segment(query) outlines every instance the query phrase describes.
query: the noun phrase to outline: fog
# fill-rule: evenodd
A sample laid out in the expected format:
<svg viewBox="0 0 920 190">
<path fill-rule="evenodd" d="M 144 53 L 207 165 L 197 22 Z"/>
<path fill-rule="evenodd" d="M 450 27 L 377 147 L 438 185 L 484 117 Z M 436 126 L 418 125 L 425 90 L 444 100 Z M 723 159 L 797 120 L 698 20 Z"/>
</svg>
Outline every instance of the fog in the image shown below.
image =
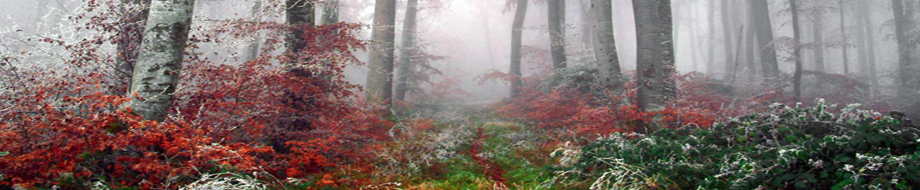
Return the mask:
<svg viewBox="0 0 920 190">
<path fill-rule="evenodd" d="M 503 0 L 421 0 L 418 24 L 418 39 L 420 47 L 429 55 L 444 57 L 429 64 L 444 73 L 431 79 L 434 83 L 448 79 L 457 79 L 456 87 L 465 92 L 448 95 L 454 102 L 497 102 L 509 96 L 509 84 L 495 81 L 478 82 L 477 78 L 490 71 L 508 72 L 511 54 L 511 31 L 515 3 Z M 756 46 L 765 43 L 775 43 L 780 71 L 788 76 L 795 71 L 790 40 L 794 37 L 788 1 L 769 0 L 769 19 L 775 41 L 751 43 L 752 18 L 747 1 L 689 0 L 673 0 L 672 4 L 673 33 L 676 72 L 705 74 L 717 80 L 731 80 L 733 71 L 753 85 L 762 74 L 760 64 L 762 56 Z M 878 86 L 874 97 L 894 97 L 899 61 L 891 1 L 875 1 L 844 0 L 843 19 L 838 21 L 840 1 L 824 0 L 800 0 L 800 18 L 803 69 L 842 75 Z M 85 11 L 86 3 L 74 0 L 7 0 L 6 6 L 0 7 L 3 17 L 0 22 L 4 54 L 41 47 L 24 43 L 25 38 L 58 37 L 76 40 L 82 35 L 73 17 Z M 572 66 L 595 64 L 590 0 L 570 0 L 565 2 L 565 15 L 564 28 L 566 53 Z M 636 70 L 636 33 L 632 0 L 614 0 L 612 9 L 617 52 L 620 66 L 625 73 Z M 251 18 L 253 0 L 198 0 L 196 4 L 192 35 L 205 35 L 216 21 Z M 523 28 L 523 47 L 549 51 L 550 39 L 547 28 L 547 9 L 544 0 L 530 1 Z M 339 10 L 342 22 L 364 24 L 365 28 L 360 36 L 370 41 L 374 9 L 374 0 L 346 0 Z M 195 52 L 216 52 L 208 56 L 225 64 L 237 64 L 245 60 L 227 58 L 241 58 L 245 46 L 260 34 L 226 41 L 231 43 L 203 43 Z M 913 46 L 916 42 L 917 1 L 905 0 L 905 14 L 910 23 L 904 23 L 912 58 L 918 51 Z M 354 64 L 346 70 L 346 79 L 355 84 L 364 84 L 367 76 L 367 65 Z M 542 64 L 534 57 L 526 57 L 522 65 L 524 76 L 538 74 Z M 396 42 L 400 42 L 405 6 L 405 1 L 398 1 L 396 16 Z M 266 12 L 259 18 L 263 21 L 283 21 L 281 12 Z M 368 62 L 367 52 L 362 50 L 357 55 L 362 62 Z M 53 68 L 57 63 L 49 61 L 33 66 Z M 30 53 L 33 59 L 47 59 L 52 56 Z M 823 59 L 823 69 L 816 65 L 817 59 Z M 276 1 L 264 0 L 263 4 L 267 7 Z M 866 46 L 873 46 L 875 52 L 867 53 Z M 822 34 L 822 40 L 815 41 L 815 34 Z M 844 58 L 849 63 L 848 69 L 843 67 Z M 859 12 L 864 4 L 867 12 Z M 849 51 L 846 58 L 843 54 L 845 48 Z M 815 55 L 818 49 L 822 51 L 821 56 Z M 846 35 L 842 35 L 841 28 L 846 29 Z M 321 15 L 315 14 L 319 24 Z M 870 67 L 877 72 L 869 74 Z M 824 16 L 816 21 L 819 13 Z M 820 22 L 821 28 L 815 28 Z"/>
</svg>

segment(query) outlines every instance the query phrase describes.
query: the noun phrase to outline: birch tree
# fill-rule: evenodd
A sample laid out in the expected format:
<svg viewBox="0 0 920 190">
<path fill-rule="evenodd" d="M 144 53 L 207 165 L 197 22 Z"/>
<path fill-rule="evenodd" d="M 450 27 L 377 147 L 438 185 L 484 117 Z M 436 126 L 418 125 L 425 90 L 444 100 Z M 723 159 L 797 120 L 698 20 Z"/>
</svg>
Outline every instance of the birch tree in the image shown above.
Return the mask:
<svg viewBox="0 0 920 190">
<path fill-rule="evenodd" d="M 174 98 L 181 68 L 195 2 L 194 0 L 152 0 L 150 10 L 144 33 L 144 39 L 141 45 L 133 76 L 130 92 L 134 94 L 128 104 L 134 113 L 138 114 L 145 120 L 163 121 L 166 117 Z"/>
</svg>

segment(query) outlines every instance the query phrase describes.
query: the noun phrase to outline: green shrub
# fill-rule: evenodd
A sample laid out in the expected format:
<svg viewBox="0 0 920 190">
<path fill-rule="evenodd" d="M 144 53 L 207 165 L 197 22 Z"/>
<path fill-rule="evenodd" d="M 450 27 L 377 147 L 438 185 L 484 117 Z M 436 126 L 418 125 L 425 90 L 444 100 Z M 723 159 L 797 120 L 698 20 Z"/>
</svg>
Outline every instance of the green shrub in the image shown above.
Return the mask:
<svg viewBox="0 0 920 190">
<path fill-rule="evenodd" d="M 884 116 L 874 112 L 858 110 L 852 105 L 833 113 L 834 106 L 829 106 L 820 100 L 814 107 L 796 108 L 775 104 L 771 113 L 756 114 L 740 117 L 707 129 L 664 129 L 648 136 L 616 134 L 583 146 L 579 161 L 570 167 L 557 167 L 556 175 L 569 175 L 562 178 L 588 185 L 593 189 L 642 189 L 655 188 L 678 189 L 753 189 L 757 188 L 774 189 L 907 189 L 920 186 L 920 130 L 899 117 Z"/>
</svg>

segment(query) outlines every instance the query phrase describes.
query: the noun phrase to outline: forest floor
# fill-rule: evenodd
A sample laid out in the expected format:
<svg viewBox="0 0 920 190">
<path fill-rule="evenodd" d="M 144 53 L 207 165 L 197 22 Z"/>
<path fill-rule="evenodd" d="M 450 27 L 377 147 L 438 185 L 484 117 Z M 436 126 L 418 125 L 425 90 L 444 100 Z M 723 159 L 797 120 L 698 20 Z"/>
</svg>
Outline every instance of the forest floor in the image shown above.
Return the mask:
<svg viewBox="0 0 920 190">
<path fill-rule="evenodd" d="M 395 129 L 398 134 L 395 142 L 386 148 L 382 157 L 392 160 L 380 173 L 386 176 L 400 176 L 389 180 L 398 181 L 401 188 L 414 189 L 530 189 L 537 188 L 552 178 L 551 164 L 554 160 L 551 155 L 560 141 L 552 138 L 559 135 L 547 135 L 539 129 L 498 117 L 482 106 L 454 106 L 447 110 L 437 110 L 417 115 L 418 119 L 404 122 Z"/>
</svg>

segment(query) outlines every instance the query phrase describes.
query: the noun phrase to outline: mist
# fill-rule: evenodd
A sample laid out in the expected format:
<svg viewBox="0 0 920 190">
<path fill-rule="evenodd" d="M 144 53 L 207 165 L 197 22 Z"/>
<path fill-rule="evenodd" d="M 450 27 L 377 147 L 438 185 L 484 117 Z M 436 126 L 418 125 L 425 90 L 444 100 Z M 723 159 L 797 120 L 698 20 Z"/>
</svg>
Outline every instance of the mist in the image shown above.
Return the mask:
<svg viewBox="0 0 920 190">
<path fill-rule="evenodd" d="M 920 0 L 5 0 L 0 12 L 0 189 L 460 189 L 907 189 L 920 186 L 920 129 L 914 120 L 920 119 Z"/>
</svg>

